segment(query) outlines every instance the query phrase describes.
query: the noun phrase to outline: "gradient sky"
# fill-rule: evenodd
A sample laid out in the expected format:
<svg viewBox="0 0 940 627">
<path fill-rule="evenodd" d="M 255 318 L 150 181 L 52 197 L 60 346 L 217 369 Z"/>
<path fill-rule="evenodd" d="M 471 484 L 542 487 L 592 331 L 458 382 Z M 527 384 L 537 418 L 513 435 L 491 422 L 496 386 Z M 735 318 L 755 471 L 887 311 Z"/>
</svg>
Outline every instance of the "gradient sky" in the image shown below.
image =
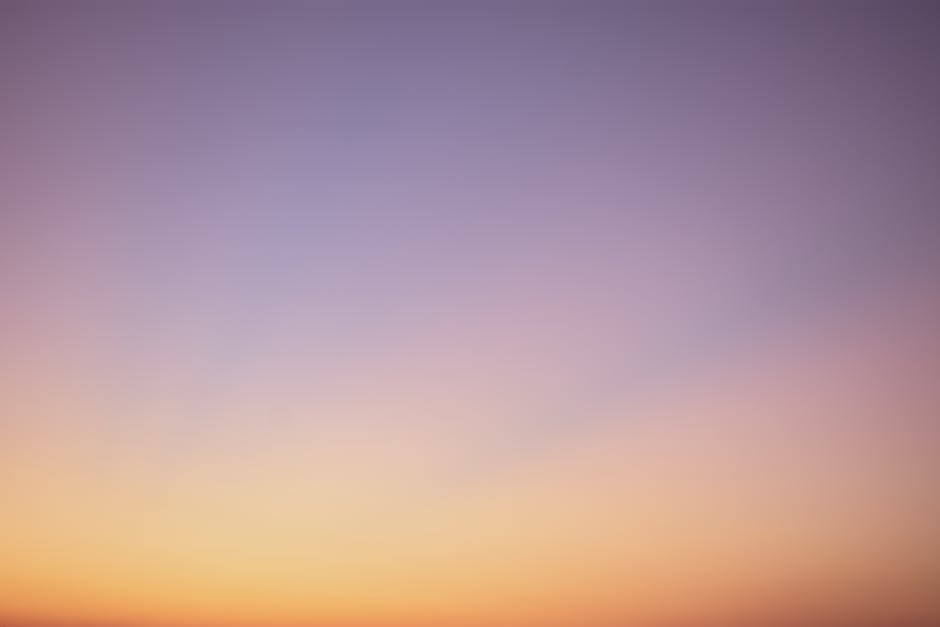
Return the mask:
<svg viewBox="0 0 940 627">
<path fill-rule="evenodd" d="M 924 627 L 940 624 L 940 141 L 940 13 L 928 3 L 508 2 L 6 2 L 0 11 L 2 65 L 0 243 L 0 621 L 6 627 Z"/>
</svg>

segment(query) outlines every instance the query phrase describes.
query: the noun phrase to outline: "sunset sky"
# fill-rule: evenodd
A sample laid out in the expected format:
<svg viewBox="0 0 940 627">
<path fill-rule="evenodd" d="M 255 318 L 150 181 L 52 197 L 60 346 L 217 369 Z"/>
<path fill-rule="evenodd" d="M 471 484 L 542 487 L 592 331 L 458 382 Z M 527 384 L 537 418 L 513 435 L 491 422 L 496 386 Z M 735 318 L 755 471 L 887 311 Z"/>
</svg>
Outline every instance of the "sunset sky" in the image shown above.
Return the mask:
<svg viewBox="0 0 940 627">
<path fill-rule="evenodd" d="M 935 627 L 940 624 L 940 14 L 932 3 L 894 2 L 231 1 L 100 2 L 80 0 L 0 4 L 0 626 L 5 627 Z"/>
</svg>

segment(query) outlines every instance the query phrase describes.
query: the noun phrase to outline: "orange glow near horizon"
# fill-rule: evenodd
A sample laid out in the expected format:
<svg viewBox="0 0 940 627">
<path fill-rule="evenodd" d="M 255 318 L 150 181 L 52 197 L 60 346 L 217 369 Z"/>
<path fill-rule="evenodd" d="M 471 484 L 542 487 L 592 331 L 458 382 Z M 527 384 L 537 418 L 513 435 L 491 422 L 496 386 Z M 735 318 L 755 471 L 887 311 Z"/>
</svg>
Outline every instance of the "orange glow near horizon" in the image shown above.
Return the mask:
<svg viewBox="0 0 940 627">
<path fill-rule="evenodd" d="M 316 433 L 298 433 L 287 439 L 260 432 L 251 450 L 234 451 L 169 472 L 148 468 L 144 460 L 110 459 L 91 444 L 84 450 L 71 435 L 71 451 L 28 449 L 3 478 L 8 507 L 0 549 L 14 568 L 0 572 L 5 615 L 90 623 L 233 625 L 275 624 L 482 625 L 608 624 L 619 619 L 645 625 L 736 612 L 761 599 L 787 604 L 867 606 L 883 611 L 929 607 L 930 595 L 915 585 L 932 564 L 921 548 L 930 541 L 932 509 L 923 510 L 916 482 L 928 479 L 923 461 L 905 459 L 913 443 L 881 443 L 878 424 L 854 420 L 852 442 L 836 443 L 844 426 L 829 418 L 855 410 L 856 399 L 815 382 L 813 369 L 850 368 L 859 354 L 841 355 L 866 325 L 814 344 L 814 367 L 778 354 L 770 367 L 775 387 L 789 373 L 788 389 L 774 391 L 758 380 L 747 385 L 751 396 L 728 395 L 756 375 L 732 370 L 686 398 L 646 410 L 655 428 L 622 427 L 574 446 L 565 456 L 540 459 L 485 490 L 472 486 L 448 495 L 426 488 L 434 477 L 416 461 L 415 442 L 405 437 L 374 442 L 361 425 L 383 420 L 416 399 L 353 400 L 342 427 L 330 434 L 331 449 L 312 445 Z M 787 423 L 793 399 L 798 399 L 806 422 Z M 888 347 L 885 341 L 873 340 L 866 363 Z M 911 494 L 891 492 L 902 478 L 911 485 Z M 608 411 L 629 414 L 636 409 L 611 406 Z M 78 408 L 91 430 L 91 410 Z"/>
</svg>

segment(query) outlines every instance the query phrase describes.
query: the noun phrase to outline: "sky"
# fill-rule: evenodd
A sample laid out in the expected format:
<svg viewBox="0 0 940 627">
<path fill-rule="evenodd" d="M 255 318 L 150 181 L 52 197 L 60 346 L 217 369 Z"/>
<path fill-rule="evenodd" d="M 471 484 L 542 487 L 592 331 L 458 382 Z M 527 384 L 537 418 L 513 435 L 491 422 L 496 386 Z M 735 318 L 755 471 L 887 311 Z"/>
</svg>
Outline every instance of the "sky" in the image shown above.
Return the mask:
<svg viewBox="0 0 940 627">
<path fill-rule="evenodd" d="M 940 624 L 940 157 L 940 11 L 920 2 L 376 2 L 79 2 L 3 2 L 0 18 L 0 613 L 2 627 L 928 627 Z"/>
</svg>

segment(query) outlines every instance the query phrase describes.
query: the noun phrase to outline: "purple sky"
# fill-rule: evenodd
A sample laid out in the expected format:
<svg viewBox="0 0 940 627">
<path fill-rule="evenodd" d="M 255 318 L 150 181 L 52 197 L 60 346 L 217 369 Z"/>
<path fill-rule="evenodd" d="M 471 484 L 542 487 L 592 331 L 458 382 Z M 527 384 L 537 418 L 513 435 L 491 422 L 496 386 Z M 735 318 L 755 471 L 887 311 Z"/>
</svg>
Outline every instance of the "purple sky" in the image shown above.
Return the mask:
<svg viewBox="0 0 940 627">
<path fill-rule="evenodd" d="M 389 512 L 404 528 L 439 508 L 515 486 L 533 496 L 557 465 L 588 463 L 591 448 L 617 442 L 625 459 L 651 442 L 688 442 L 702 429 L 730 442 L 725 452 L 673 451 L 660 463 L 690 473 L 705 459 L 749 459 L 756 449 L 773 457 L 775 436 L 751 441 L 726 423 L 752 425 L 753 433 L 802 430 L 773 468 L 808 467 L 789 487 L 814 491 L 836 511 L 839 500 L 826 491 L 827 459 L 865 486 L 882 463 L 887 480 L 865 502 L 876 513 L 900 507 L 926 552 L 936 481 L 918 475 L 940 445 L 940 404 L 930 382 L 940 363 L 940 214 L 938 210 L 938 12 L 927 3 L 301 2 L 161 3 L 10 3 L 2 9 L 4 136 L 0 157 L 9 178 L 0 194 L 1 371 L 8 374 L 0 402 L 0 487 L 29 493 L 55 472 L 78 473 L 108 505 L 67 505 L 52 491 L 54 511 L 129 511 L 132 492 L 147 502 L 230 466 L 320 500 L 317 476 L 370 511 Z M 28 531 L 37 511 L 17 500 L 13 516 L 24 547 L 9 579 L 40 599 L 44 574 L 67 568 L 36 557 L 46 536 Z M 0 604 L 0 615 L 45 617 L 67 607 L 76 584 L 65 582 L 44 603 Z M 844 402 L 837 411 L 800 409 L 801 385 L 817 385 Z M 817 436 L 820 414 L 845 436 L 800 460 L 800 438 Z M 317 604 L 295 611 L 287 600 L 256 616 L 319 617 Z M 825 531 L 831 520 L 799 498 L 792 506 Z M 886 548 L 908 528 L 886 521 L 876 532 Z M 104 616 L 121 616 L 104 588 L 91 594 Z M 583 473 L 616 487 L 622 472 L 603 466 Z M 350 470 L 376 474 L 375 483 L 331 479 Z M 608 522 L 603 491 L 585 520 Z M 219 521 L 194 511 L 187 524 L 208 529 Z M 798 550 L 808 554 L 830 537 L 821 531 Z M 309 510 L 279 501 L 284 521 Z M 734 408 L 747 398 L 765 398 L 766 407 Z M 917 461 L 899 470 L 878 455 Z M 350 525 L 382 533 L 367 516 Z M 903 506 L 889 496 L 911 483 Z M 546 546 L 567 546 L 563 527 Z M 715 494 L 737 494 L 735 485 L 720 483 Z M 870 461 L 849 455 L 872 445 Z M 565 510 L 564 495 L 544 507 Z M 188 617 L 183 600 L 170 614 Z M 236 491 L 238 473 L 221 485 Z"/>
</svg>

